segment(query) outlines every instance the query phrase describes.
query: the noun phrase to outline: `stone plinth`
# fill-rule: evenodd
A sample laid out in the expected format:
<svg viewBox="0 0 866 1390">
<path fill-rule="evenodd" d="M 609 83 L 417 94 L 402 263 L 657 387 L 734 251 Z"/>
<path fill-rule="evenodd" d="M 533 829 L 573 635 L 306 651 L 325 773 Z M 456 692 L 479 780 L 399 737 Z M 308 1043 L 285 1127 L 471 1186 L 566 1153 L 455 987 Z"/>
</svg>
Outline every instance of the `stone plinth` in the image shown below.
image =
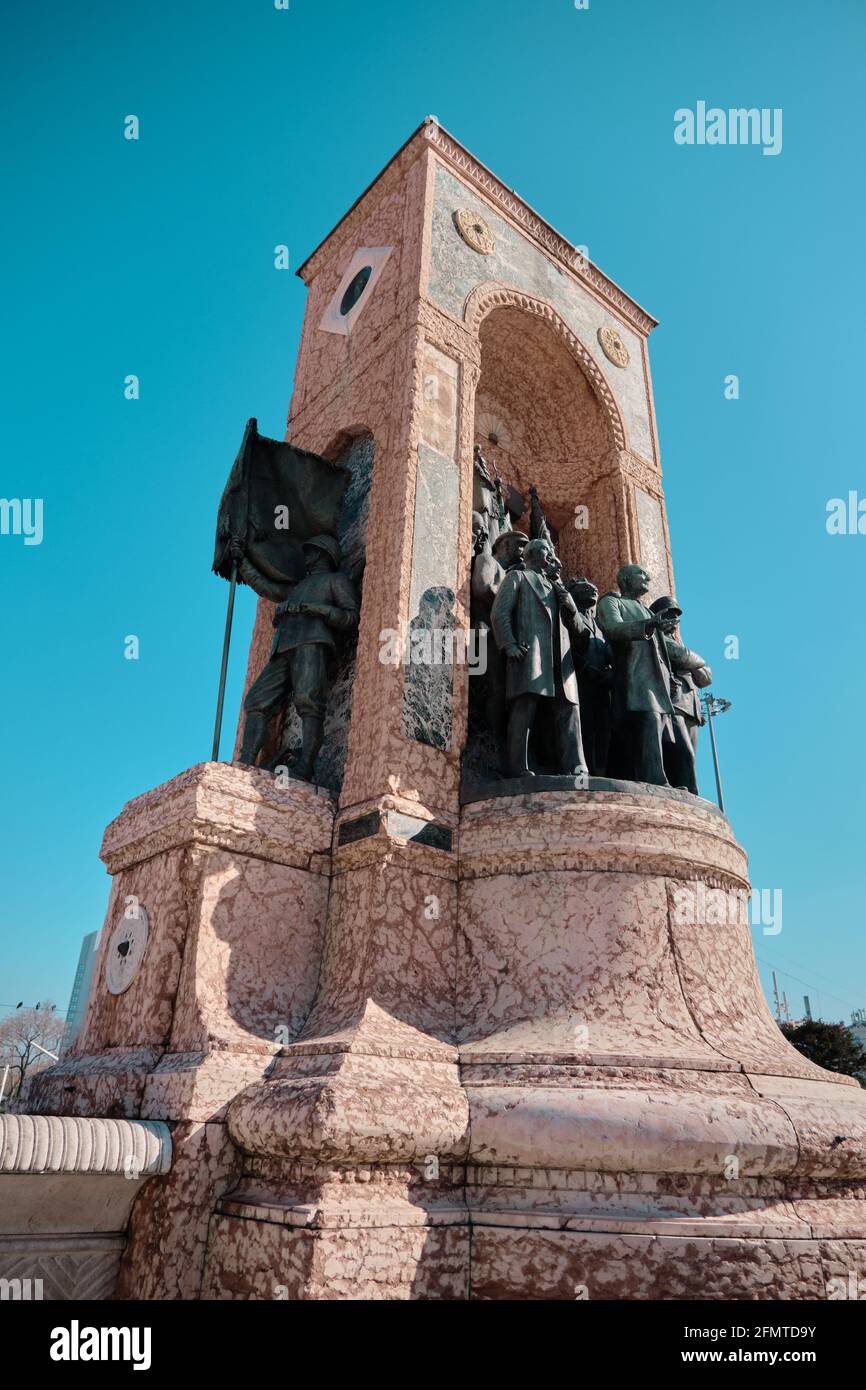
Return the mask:
<svg viewBox="0 0 866 1390">
<path fill-rule="evenodd" d="M 204 1284 L 213 1297 L 436 1297 L 589 1298 L 813 1298 L 866 1257 L 866 1098 L 855 1082 L 811 1065 L 786 1043 L 766 1008 L 754 965 L 746 906 L 747 864 L 725 818 L 707 802 L 646 793 L 567 790 L 499 797 L 466 805 L 458 830 L 456 931 L 449 913 L 425 925 L 430 886 L 421 866 L 400 856 L 437 853 L 389 842 L 363 847 L 366 891 L 334 901 L 320 992 L 302 1036 L 282 1053 L 269 1079 L 250 1087 L 229 1109 L 228 1128 L 244 1157 L 241 1181 L 216 1204 Z M 437 1009 L 446 977 L 454 980 L 452 1023 Z M 454 856 L 442 851 L 440 875 L 448 882 Z M 400 944 L 421 941 L 414 958 Z"/>
<path fill-rule="evenodd" d="M 206 762 L 130 802 L 105 831 L 101 855 L 114 879 L 84 1026 L 71 1050 L 57 1065 L 38 1074 L 29 1090 L 28 1108 L 42 1113 L 105 1114 L 172 1120 L 214 1121 L 247 1081 L 263 1074 L 281 1044 L 298 1032 L 310 1008 L 318 972 L 327 901 L 334 808 L 330 797 L 307 784 L 290 781 L 283 786 L 263 771 Z M 105 971 L 114 929 L 135 902 L 145 908 L 150 932 L 140 971 L 126 992 L 114 994 L 107 989 Z"/>
<path fill-rule="evenodd" d="M 120 1280 L 121 1297 L 198 1298 L 208 1225 L 214 1202 L 237 1178 L 240 1164 L 224 1123 L 227 1104 L 252 1081 L 264 1077 L 281 1045 L 297 1035 L 311 1007 L 319 970 L 328 897 L 334 806 L 328 794 L 295 780 L 282 785 L 266 772 L 206 762 L 129 803 L 105 833 L 101 855 L 114 881 L 84 1025 L 70 1053 L 35 1077 L 24 1100 L 27 1108 L 42 1115 L 118 1116 L 167 1121 L 172 1127 L 174 1157 L 170 1174 L 146 1185 L 135 1204 Z M 110 993 L 105 972 L 114 931 L 131 902 L 140 904 L 147 916 L 148 938 L 141 965 L 124 993 Z"/>
</svg>

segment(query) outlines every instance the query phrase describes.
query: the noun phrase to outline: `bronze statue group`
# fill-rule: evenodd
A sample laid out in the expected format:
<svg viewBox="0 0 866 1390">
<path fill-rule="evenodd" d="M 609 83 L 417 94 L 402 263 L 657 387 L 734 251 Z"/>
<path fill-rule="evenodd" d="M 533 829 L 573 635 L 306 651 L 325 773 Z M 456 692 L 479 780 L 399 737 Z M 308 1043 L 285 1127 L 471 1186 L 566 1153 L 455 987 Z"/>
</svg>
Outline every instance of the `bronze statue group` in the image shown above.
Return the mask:
<svg viewBox="0 0 866 1390">
<path fill-rule="evenodd" d="M 501 754 L 500 774 L 517 780 L 543 773 L 574 778 L 602 777 L 676 787 L 698 795 L 695 767 L 698 728 L 704 721 L 698 691 L 712 682 L 706 662 L 677 638 L 681 610 L 670 595 L 644 604 L 652 578 L 639 564 L 623 564 L 617 575 L 618 591 L 603 595 L 583 576 L 563 584 L 561 566 L 533 488 L 529 534 L 513 529 L 500 484 L 476 448 L 471 589 L 471 625 L 486 636 L 486 659 L 474 677 L 483 684 L 474 703 Z M 253 564 L 243 542 L 233 538 L 229 547 L 241 579 L 277 605 L 273 620 L 276 631 L 269 661 L 247 693 L 240 763 L 255 765 L 266 744 L 270 719 L 294 705 L 301 723 L 301 745 L 293 762 L 292 776 L 310 781 L 322 739 L 332 657 L 338 633 L 349 633 L 358 625 L 359 601 L 355 587 L 342 571 L 340 546 L 332 536 L 320 535 L 303 544 L 307 575 L 294 585 L 274 581 Z"/>
<path fill-rule="evenodd" d="M 489 632 L 484 709 L 487 726 L 504 745 L 502 772 L 509 778 L 526 778 L 539 771 L 579 778 L 602 777 L 675 787 L 697 795 L 696 758 L 698 729 L 704 721 L 699 692 L 713 679 L 705 660 L 679 641 L 680 608 L 669 594 L 645 604 L 652 578 L 639 564 L 623 564 L 616 577 L 618 591 L 599 596 L 595 586 L 582 576 L 563 584 L 560 564 L 533 488 L 531 516 L 534 538 L 511 528 L 498 478 L 494 482 L 480 453 L 476 450 L 471 593 L 473 626 Z"/>
</svg>

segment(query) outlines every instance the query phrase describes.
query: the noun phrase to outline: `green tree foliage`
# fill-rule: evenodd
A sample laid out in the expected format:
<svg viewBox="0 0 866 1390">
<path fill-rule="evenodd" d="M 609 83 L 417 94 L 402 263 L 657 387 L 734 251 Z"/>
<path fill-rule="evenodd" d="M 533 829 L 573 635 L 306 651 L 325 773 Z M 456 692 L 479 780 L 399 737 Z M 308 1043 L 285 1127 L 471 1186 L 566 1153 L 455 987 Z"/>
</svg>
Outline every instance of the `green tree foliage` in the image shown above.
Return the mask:
<svg viewBox="0 0 866 1390">
<path fill-rule="evenodd" d="M 796 1025 L 788 1024 L 780 1025 L 785 1036 L 792 1045 L 811 1061 L 828 1070 L 855 1077 L 862 1086 L 866 1086 L 866 1051 L 857 1041 L 849 1029 L 842 1023 L 834 1024 L 813 1020 L 808 1020 Z"/>
</svg>

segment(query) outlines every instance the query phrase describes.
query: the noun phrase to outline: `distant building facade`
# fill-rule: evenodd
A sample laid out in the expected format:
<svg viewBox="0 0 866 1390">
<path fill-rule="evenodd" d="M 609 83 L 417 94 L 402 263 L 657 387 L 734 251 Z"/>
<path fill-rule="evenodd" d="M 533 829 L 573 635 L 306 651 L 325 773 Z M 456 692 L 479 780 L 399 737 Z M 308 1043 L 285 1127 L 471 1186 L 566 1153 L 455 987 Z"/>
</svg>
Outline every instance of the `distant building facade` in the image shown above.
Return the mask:
<svg viewBox="0 0 866 1390">
<path fill-rule="evenodd" d="M 64 1046 L 68 1048 L 73 1042 L 82 1025 L 96 963 L 100 931 L 95 931 L 85 936 L 83 940 L 67 1012 Z"/>
</svg>

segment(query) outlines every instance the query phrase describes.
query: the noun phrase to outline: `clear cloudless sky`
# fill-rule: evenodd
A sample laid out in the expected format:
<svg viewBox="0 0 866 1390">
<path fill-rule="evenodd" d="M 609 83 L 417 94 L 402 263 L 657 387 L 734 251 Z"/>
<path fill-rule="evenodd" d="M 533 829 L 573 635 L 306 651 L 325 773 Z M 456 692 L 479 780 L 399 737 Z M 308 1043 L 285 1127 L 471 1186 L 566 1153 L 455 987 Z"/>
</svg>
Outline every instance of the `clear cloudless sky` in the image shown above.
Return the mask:
<svg viewBox="0 0 866 1390">
<path fill-rule="evenodd" d="M 728 811 L 759 888 L 782 891 L 782 932 L 753 931 L 758 958 L 777 968 L 795 1014 L 808 991 L 815 1012 L 836 1021 L 866 1003 L 863 588 L 866 536 L 828 536 L 826 501 L 865 489 L 864 432 L 864 0 L 594 0 L 582 11 L 571 0 L 293 1 L 285 12 L 268 0 L 5 1 L 2 57 L 4 346 L 1 496 L 44 499 L 44 543 L 0 535 L 3 640 L 0 1006 L 52 998 L 65 1010 L 82 936 L 102 924 L 109 884 L 97 855 L 103 829 L 127 800 L 209 755 L 227 586 L 210 573 L 215 508 L 248 415 L 270 436 L 283 436 L 306 293 L 300 279 L 273 267 L 278 242 L 298 266 L 429 112 L 661 321 L 650 342 L 675 569 L 687 639 L 713 663 L 716 691 L 734 703 L 717 727 Z M 697 104 L 783 109 L 783 152 L 674 144 L 674 111 Z M 235 724 L 255 599 L 240 592 L 230 668 L 224 755 Z M 713 793 L 707 738 L 699 766 L 704 792 Z M 140 375 L 140 400 L 123 399 L 126 374 Z M 141 118 L 139 142 L 122 138 L 127 114 Z M 724 377 L 739 375 L 740 400 L 725 400 Z M 124 659 L 124 638 L 139 637 L 140 660 Z M 725 636 L 739 637 L 739 660 L 724 659 Z"/>
</svg>

